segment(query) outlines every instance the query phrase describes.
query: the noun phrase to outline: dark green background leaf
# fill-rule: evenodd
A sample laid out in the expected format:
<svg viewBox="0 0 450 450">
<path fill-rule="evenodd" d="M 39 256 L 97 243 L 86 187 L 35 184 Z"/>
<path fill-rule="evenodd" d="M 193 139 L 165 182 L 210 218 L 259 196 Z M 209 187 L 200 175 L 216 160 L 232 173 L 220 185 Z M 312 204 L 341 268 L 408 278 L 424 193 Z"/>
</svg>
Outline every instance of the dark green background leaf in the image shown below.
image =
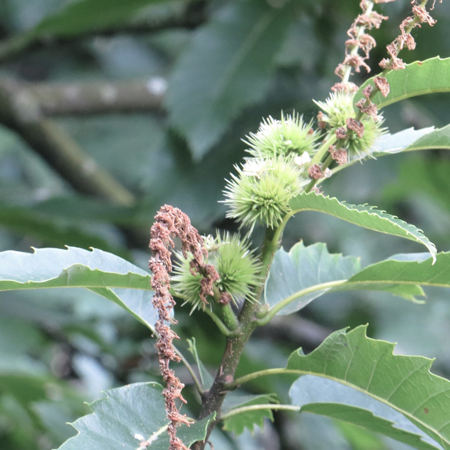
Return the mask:
<svg viewBox="0 0 450 450">
<path fill-rule="evenodd" d="M 294 19 L 293 2 L 281 7 L 273 7 L 269 3 L 258 0 L 251 0 L 244 2 L 235 2 L 221 8 L 209 24 L 197 32 L 189 48 L 181 58 L 171 78 L 166 102 L 172 123 L 187 139 L 191 147 L 194 158 L 198 160 L 220 139 L 232 120 L 240 114 L 244 108 L 261 100 L 266 93 L 275 67 L 277 53 L 283 42 L 288 28 Z"/>
</svg>

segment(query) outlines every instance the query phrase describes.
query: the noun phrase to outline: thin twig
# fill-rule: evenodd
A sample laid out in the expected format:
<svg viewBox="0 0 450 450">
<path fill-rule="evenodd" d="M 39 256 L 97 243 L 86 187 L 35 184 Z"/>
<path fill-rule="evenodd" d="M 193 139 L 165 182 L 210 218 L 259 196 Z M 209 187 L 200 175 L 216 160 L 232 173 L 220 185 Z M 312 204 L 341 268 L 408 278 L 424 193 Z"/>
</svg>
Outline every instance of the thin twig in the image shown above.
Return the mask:
<svg viewBox="0 0 450 450">
<path fill-rule="evenodd" d="M 193 381 L 197 389 L 200 394 L 203 394 L 204 391 L 203 386 L 201 382 L 198 378 L 193 368 L 190 364 L 186 358 L 179 349 L 175 346 L 174 345 L 174 350 L 180 359 L 180 363 L 181 361 L 185 366 L 190 374 Z"/>
<path fill-rule="evenodd" d="M 42 117 L 38 104 L 32 96 L 19 96 L 20 90 L 17 90 L 17 84 L 10 80 L 4 80 L 0 85 L 0 122 L 16 132 L 37 153 L 78 192 L 106 199 L 118 204 L 128 206 L 134 204 L 135 196 L 101 167 L 88 155 L 82 149 L 65 131 L 62 127 L 52 120 Z"/>
<path fill-rule="evenodd" d="M 76 34 L 70 34 L 66 36 L 50 35 L 48 33 L 44 36 L 37 34 L 33 30 L 16 35 L 6 39 L 0 42 L 0 62 L 5 62 L 18 57 L 28 52 L 45 48 L 63 46 L 69 43 L 99 37 L 107 37 L 121 35 L 133 35 L 150 34 L 169 29 L 180 28 L 191 29 L 195 28 L 203 23 L 205 19 L 205 11 L 201 4 L 200 7 L 192 8 L 184 14 L 165 18 L 160 20 L 148 20 L 144 21 L 127 23 L 122 25 L 116 25 L 101 29 L 88 30 L 84 32 Z"/>
</svg>

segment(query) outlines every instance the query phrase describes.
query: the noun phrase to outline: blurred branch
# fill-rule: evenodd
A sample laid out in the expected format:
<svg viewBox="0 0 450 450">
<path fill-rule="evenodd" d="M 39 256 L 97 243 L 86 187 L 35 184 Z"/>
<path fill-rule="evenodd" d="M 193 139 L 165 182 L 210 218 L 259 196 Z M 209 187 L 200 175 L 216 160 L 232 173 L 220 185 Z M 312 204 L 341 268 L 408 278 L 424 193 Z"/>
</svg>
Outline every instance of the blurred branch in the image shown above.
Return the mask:
<svg viewBox="0 0 450 450">
<path fill-rule="evenodd" d="M 106 199 L 122 205 L 131 205 L 134 201 L 134 195 L 113 178 L 88 155 L 84 153 L 80 147 L 57 123 L 42 116 L 38 103 L 32 95 L 26 95 L 19 84 L 10 80 L 2 80 L 0 84 L 0 122 L 13 130 L 78 192 Z"/>
<path fill-rule="evenodd" d="M 149 34 L 154 33 L 168 29 L 174 29 L 178 28 L 189 29 L 195 28 L 204 22 L 206 14 L 203 2 L 198 2 L 197 7 L 192 7 L 187 9 L 184 15 L 179 15 L 152 20 L 138 21 L 132 22 L 98 30 L 93 30 L 75 35 L 61 36 L 54 36 L 50 35 L 40 36 L 36 36 L 33 30 L 15 35 L 0 42 L 0 62 L 4 62 L 12 59 L 30 51 L 53 46 L 63 46 L 70 42 L 83 40 L 95 37 L 107 37 L 130 34 L 135 35 Z"/>
<path fill-rule="evenodd" d="M 315 348 L 322 343 L 325 339 L 332 331 L 323 326 L 297 315 L 291 315 L 289 316 L 276 316 L 265 326 L 256 330 L 254 335 L 263 338 L 268 338 L 279 341 L 279 340 L 295 344 L 297 346 L 306 346 L 311 348 Z"/>
<path fill-rule="evenodd" d="M 32 97 L 37 105 L 42 115 L 49 116 L 103 114 L 148 111 L 160 108 L 166 89 L 166 79 L 155 77 L 145 81 L 119 82 L 111 83 L 104 81 L 82 83 L 78 82 L 51 84 L 38 83 L 34 84 L 22 84 L 16 88 L 16 95 L 21 98 Z"/>
</svg>

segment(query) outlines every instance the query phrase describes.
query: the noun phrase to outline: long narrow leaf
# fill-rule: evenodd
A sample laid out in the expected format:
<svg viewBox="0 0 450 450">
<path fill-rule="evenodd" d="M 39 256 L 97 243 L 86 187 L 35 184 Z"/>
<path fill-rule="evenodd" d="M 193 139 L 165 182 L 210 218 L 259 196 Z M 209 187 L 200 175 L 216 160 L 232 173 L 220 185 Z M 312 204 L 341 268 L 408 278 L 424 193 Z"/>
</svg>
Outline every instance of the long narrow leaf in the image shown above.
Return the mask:
<svg viewBox="0 0 450 450">
<path fill-rule="evenodd" d="M 422 232 L 418 228 L 382 211 L 377 210 L 373 207 L 365 205 L 352 205 L 324 195 L 312 193 L 305 194 L 303 193 L 293 198 L 290 202 L 290 206 L 294 213 L 305 211 L 316 211 L 325 213 L 359 226 L 365 228 L 375 231 L 408 239 L 426 246 L 433 258 L 435 258 L 436 252 L 436 248 Z"/>
</svg>

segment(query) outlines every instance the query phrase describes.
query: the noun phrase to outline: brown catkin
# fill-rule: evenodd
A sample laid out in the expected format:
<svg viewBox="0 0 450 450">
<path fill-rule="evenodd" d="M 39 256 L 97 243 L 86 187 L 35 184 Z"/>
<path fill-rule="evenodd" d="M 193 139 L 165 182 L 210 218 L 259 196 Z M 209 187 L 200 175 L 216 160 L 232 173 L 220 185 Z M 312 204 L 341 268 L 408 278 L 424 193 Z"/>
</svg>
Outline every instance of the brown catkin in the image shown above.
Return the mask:
<svg viewBox="0 0 450 450">
<path fill-rule="evenodd" d="M 192 226 L 189 217 L 180 210 L 169 205 L 164 205 L 155 217 L 155 222 L 151 229 L 151 238 L 149 246 L 153 254 L 149 264 L 152 275 L 151 283 L 154 294 L 152 302 L 158 313 L 158 319 L 155 326 L 155 330 L 158 336 L 156 346 L 158 354 L 160 370 L 167 387 L 163 391 L 167 416 L 170 421 L 168 428 L 168 433 L 170 437 L 170 445 L 169 450 L 189 450 L 176 435 L 176 429 L 181 424 L 190 425 L 185 415 L 181 415 L 176 404 L 176 399 L 186 402 L 181 393 L 184 386 L 169 366 L 170 361 L 177 362 L 181 360 L 176 354 L 172 343 L 173 339 L 179 339 L 178 335 L 170 328 L 170 324 L 178 323 L 170 316 L 175 303 L 170 291 L 170 273 L 172 269 L 171 255 L 174 245 L 173 238 L 177 237 L 181 240 L 183 255 L 192 254 L 191 269 L 194 273 L 199 273 L 203 274 L 201 298 L 206 303 L 206 295 L 212 295 L 213 282 L 220 278 L 213 266 L 204 263 L 207 253 L 203 246 L 203 241 L 196 228 Z"/>
</svg>

